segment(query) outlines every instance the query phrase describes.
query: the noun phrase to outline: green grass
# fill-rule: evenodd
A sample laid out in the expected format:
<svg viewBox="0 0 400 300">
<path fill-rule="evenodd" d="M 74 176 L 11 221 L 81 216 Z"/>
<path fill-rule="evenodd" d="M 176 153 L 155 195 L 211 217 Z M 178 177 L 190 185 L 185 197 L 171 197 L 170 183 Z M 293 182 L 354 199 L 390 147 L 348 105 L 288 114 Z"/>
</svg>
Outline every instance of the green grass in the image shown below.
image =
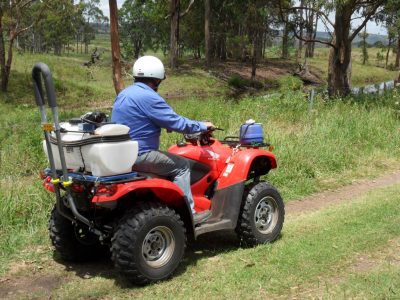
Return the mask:
<svg viewBox="0 0 400 300">
<path fill-rule="evenodd" d="M 376 60 L 376 53 L 380 51 L 380 49 L 374 48 L 369 48 L 368 51 L 370 58 L 366 65 L 362 65 L 361 52 L 361 48 L 353 48 L 352 53 L 352 71 L 351 82 L 353 86 L 363 86 L 371 84 L 376 84 L 387 81 L 397 79 L 398 75 L 398 71 L 385 70 L 383 61 L 383 63 Z M 329 48 L 318 48 L 314 58 L 309 60 L 309 64 L 323 74 L 325 81 L 327 78 L 328 63 L 329 53 Z M 395 55 L 391 54 L 389 64 L 394 63 Z"/>
</svg>

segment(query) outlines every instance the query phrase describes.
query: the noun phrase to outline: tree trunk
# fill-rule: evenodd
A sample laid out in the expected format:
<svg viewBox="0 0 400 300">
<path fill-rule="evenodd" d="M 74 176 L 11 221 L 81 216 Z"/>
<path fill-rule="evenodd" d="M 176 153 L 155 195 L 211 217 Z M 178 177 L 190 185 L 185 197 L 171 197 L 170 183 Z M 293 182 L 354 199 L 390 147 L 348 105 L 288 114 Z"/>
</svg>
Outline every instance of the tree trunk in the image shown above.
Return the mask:
<svg viewBox="0 0 400 300">
<path fill-rule="evenodd" d="M 285 25 L 283 33 L 282 42 L 282 51 L 281 58 L 284 59 L 288 59 L 289 55 L 288 43 L 289 39 L 289 25 L 288 16 L 286 13 L 285 20 Z"/>
<path fill-rule="evenodd" d="M 220 58 L 222 61 L 226 61 L 227 59 L 227 53 L 226 40 L 226 36 L 224 33 L 223 36 L 221 38 L 221 42 L 220 46 L 221 44 L 220 53 Z"/>
<path fill-rule="evenodd" d="M 319 16 L 317 15 L 316 17 L 314 30 L 313 39 L 315 40 L 317 35 L 318 25 Z M 314 57 L 315 49 L 315 42 L 313 42 L 312 41 L 311 46 L 310 58 L 313 58 Z"/>
<path fill-rule="evenodd" d="M 117 95 L 120 91 L 124 89 L 124 83 L 122 77 L 121 71 L 120 52 L 119 36 L 118 27 L 118 10 L 116 0 L 109 0 L 110 16 L 110 28 L 111 40 L 112 62 L 113 79 L 115 91 Z"/>
<path fill-rule="evenodd" d="M 385 65 L 385 69 L 388 69 L 388 64 L 390 52 L 392 44 L 392 41 L 393 39 L 389 37 L 388 43 L 388 47 L 386 55 Z"/>
<path fill-rule="evenodd" d="M 364 33 L 362 37 L 363 37 L 363 45 L 362 49 L 363 57 L 363 63 L 361 64 L 365 65 L 368 59 L 367 46 L 367 36 L 366 25 L 364 28 Z"/>
<path fill-rule="evenodd" d="M 335 47 L 331 48 L 329 59 L 328 76 L 328 92 L 330 97 L 337 97 L 349 95 L 351 91 L 350 87 L 351 77 L 351 41 L 349 38 L 350 28 L 351 10 L 349 11 L 346 6 L 341 9 L 336 11 L 335 21 L 334 36 L 332 43 Z"/>
<path fill-rule="evenodd" d="M 300 27 L 300 33 L 299 35 L 300 39 L 298 41 L 298 47 L 296 59 L 296 61 L 297 63 L 302 56 L 303 46 L 303 30 L 304 32 L 303 24 L 301 24 Z M 302 7 L 304 7 L 304 0 L 301 0 L 300 5 Z M 303 18 L 303 10 L 301 10 L 300 17 L 302 20 Z"/>
<path fill-rule="evenodd" d="M 1 72 L 0 70 L 1 78 L 1 89 L 3 92 L 7 92 L 7 85 L 8 81 L 7 76 L 5 54 L 5 46 L 3 33 L 3 29 L 1 25 L 0 26 L 0 62 Z"/>
<path fill-rule="evenodd" d="M 210 46 L 211 46 L 210 26 L 210 0 L 205 0 L 205 20 L 204 24 L 205 32 L 205 64 L 207 69 L 209 69 L 211 64 Z"/>
<path fill-rule="evenodd" d="M 176 69 L 178 66 L 178 51 L 179 29 L 179 12 L 180 0 L 171 0 L 170 5 L 170 19 L 171 17 L 170 24 L 170 66 L 172 70 Z"/>
<path fill-rule="evenodd" d="M 398 68 L 400 67 L 400 30 L 398 33 L 397 48 L 396 59 L 395 63 L 395 67 Z"/>
<path fill-rule="evenodd" d="M 253 46 L 252 64 L 251 81 L 253 81 L 253 83 L 256 79 L 256 73 L 257 65 L 261 46 L 261 41 L 260 32 L 256 32 L 254 37 Z"/>
<path fill-rule="evenodd" d="M 314 20 L 315 16 L 314 11 L 310 11 L 307 20 L 307 30 L 306 28 L 307 34 L 307 38 L 308 40 L 312 40 L 313 39 L 314 31 L 313 33 L 314 25 Z M 308 42 L 306 43 L 305 58 L 309 58 L 311 57 L 312 49 L 312 42 Z"/>
</svg>

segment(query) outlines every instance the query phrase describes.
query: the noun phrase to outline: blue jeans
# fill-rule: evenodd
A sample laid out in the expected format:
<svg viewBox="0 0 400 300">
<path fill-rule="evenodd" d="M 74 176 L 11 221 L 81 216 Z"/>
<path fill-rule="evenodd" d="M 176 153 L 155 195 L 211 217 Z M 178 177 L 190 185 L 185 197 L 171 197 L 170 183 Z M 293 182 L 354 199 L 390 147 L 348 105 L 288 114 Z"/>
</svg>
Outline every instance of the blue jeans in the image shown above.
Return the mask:
<svg viewBox="0 0 400 300">
<path fill-rule="evenodd" d="M 190 185 L 190 165 L 188 160 L 176 155 L 167 152 L 159 151 L 149 151 L 138 156 L 136 161 L 133 166 L 132 170 L 139 172 L 151 173 L 171 180 L 181 188 L 189 203 L 192 213 L 195 214 L 194 203 Z"/>
</svg>

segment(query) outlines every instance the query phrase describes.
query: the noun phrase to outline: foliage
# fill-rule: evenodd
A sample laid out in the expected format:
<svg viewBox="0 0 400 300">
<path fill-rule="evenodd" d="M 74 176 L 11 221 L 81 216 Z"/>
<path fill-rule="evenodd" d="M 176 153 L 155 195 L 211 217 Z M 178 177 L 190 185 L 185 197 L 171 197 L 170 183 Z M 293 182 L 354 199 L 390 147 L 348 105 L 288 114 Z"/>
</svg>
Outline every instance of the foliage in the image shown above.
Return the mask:
<svg viewBox="0 0 400 300">
<path fill-rule="evenodd" d="M 165 45 L 168 38 L 168 31 L 165 27 L 167 21 L 162 17 L 167 15 L 166 1 L 161 1 L 157 4 L 152 1 L 125 1 L 119 12 L 120 34 L 124 54 L 126 58 L 138 58 L 140 54 L 147 49 L 151 49 L 155 51 L 160 48 L 165 50 L 167 46 Z"/>
<path fill-rule="evenodd" d="M 361 39 L 362 39 L 360 43 L 360 47 L 362 48 L 362 61 L 364 65 L 365 65 L 368 60 L 368 44 L 366 41 L 369 35 L 366 31 L 366 27 L 364 31 L 365 32 L 360 33 L 359 35 Z"/>
<path fill-rule="evenodd" d="M 236 74 L 231 76 L 228 79 L 228 85 L 235 88 L 240 89 L 244 89 L 245 87 L 250 85 L 250 81 L 244 78 L 239 75 Z"/>
<path fill-rule="evenodd" d="M 35 29 L 43 38 L 44 49 L 49 49 L 53 48 L 56 55 L 61 55 L 62 46 L 66 44 L 74 37 L 75 28 L 74 25 L 76 21 L 74 17 L 75 7 L 71 1 L 67 0 L 63 0 L 61 1 L 52 1 L 46 4 L 47 13 L 40 19 Z"/>
</svg>

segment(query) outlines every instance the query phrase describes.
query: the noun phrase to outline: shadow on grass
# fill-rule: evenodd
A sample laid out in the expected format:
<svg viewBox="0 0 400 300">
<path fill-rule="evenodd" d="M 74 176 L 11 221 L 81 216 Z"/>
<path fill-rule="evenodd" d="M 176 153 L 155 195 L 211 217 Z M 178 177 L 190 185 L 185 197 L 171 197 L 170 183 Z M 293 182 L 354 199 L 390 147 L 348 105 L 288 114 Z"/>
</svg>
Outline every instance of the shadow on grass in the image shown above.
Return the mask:
<svg viewBox="0 0 400 300">
<path fill-rule="evenodd" d="M 197 240 L 188 244 L 185 255 L 178 268 L 174 273 L 172 277 L 180 276 L 184 274 L 189 266 L 196 266 L 199 259 L 214 257 L 222 253 L 233 251 L 239 249 L 240 245 L 240 241 L 239 240 L 233 231 L 220 231 L 205 234 L 200 236 Z M 101 277 L 107 279 L 115 280 L 115 284 L 122 289 L 129 288 L 140 288 L 144 286 L 133 284 L 122 277 L 114 267 L 109 255 L 98 257 L 93 257 L 93 260 L 88 262 L 74 263 L 64 261 L 55 253 L 53 253 L 53 259 L 57 262 L 64 266 L 67 272 L 72 272 L 77 276 L 83 279 L 89 279 L 95 277 Z"/>
</svg>

